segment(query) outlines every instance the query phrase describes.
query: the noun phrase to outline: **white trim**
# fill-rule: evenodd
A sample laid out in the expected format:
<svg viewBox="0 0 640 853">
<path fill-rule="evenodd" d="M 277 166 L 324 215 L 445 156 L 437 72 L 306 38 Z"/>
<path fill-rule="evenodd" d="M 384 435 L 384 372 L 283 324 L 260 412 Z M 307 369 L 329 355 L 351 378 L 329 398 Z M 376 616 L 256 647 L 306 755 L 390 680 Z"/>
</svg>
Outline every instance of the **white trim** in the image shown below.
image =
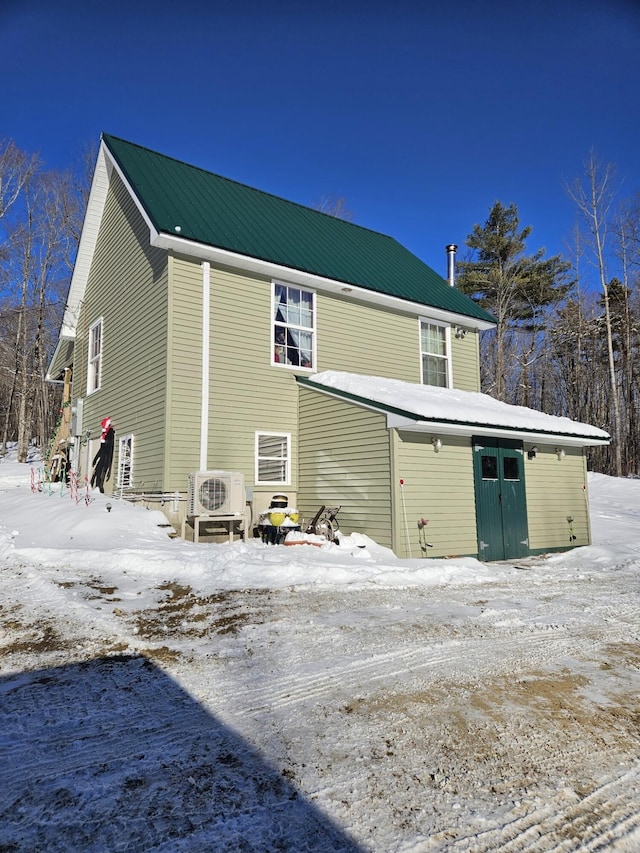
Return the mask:
<svg viewBox="0 0 640 853">
<path fill-rule="evenodd" d="M 287 267 L 268 261 L 248 256 L 178 237 L 161 231 L 150 240 L 152 246 L 206 259 L 215 264 L 231 267 L 271 278 L 282 279 L 292 284 L 329 293 L 338 294 L 348 292 L 350 298 L 357 299 L 389 309 L 412 315 L 424 315 L 426 311 L 433 319 L 456 324 L 463 324 L 468 328 L 482 330 L 495 328 L 496 324 L 460 314 L 380 293 L 352 284 L 330 279 L 311 273 Z"/>
<path fill-rule="evenodd" d="M 104 346 L 104 321 L 102 316 L 101 316 L 89 326 L 87 346 L 87 377 L 86 394 L 89 396 L 99 391 L 102 385 L 103 360 Z M 100 328 L 99 347 L 99 352 L 97 358 L 92 357 L 92 337 L 94 330 L 99 327 Z M 95 377 L 95 384 L 91 382 L 95 373 L 95 369 L 93 365 L 97 360 L 97 374 Z"/>
<path fill-rule="evenodd" d="M 109 186 L 110 164 L 110 156 L 103 142 L 101 142 L 93 177 L 71 282 L 64 312 L 60 336 L 75 339 L 81 303 L 83 299 L 97 240 Z"/>
<path fill-rule="evenodd" d="M 154 242 L 159 233 L 155 227 L 137 195 L 129 183 L 124 173 L 110 151 L 105 146 L 105 151 L 109 161 L 110 170 L 109 175 L 115 170 L 133 201 L 138 211 L 148 227 L 150 235 L 150 245 L 154 245 Z"/>
<path fill-rule="evenodd" d="M 271 366 L 302 372 L 310 374 L 317 372 L 317 307 L 316 292 L 308 288 L 303 288 L 297 284 L 293 285 L 286 281 L 275 279 L 271 281 L 270 333 L 271 337 Z M 275 351 L 276 347 L 275 332 L 276 321 L 275 316 L 275 290 L 277 285 L 287 288 L 291 287 L 312 295 L 312 326 L 308 327 L 285 323 L 279 324 L 285 327 L 297 328 L 306 332 L 311 332 L 312 338 L 311 359 L 312 363 L 310 367 L 282 362 L 275 360 Z"/>
<path fill-rule="evenodd" d="M 110 183 L 111 174 L 115 170 L 123 182 L 126 189 L 149 229 L 151 246 L 157 236 L 157 232 L 135 193 L 103 140 L 101 140 L 95 167 L 79 244 L 63 318 L 60 337 L 75 339 L 80 310 L 91 267 Z"/>
<path fill-rule="evenodd" d="M 561 432 L 547 432 L 531 430 L 518 430 L 506 426 L 486 424 L 462 423 L 435 420 L 431 421 L 401 415 L 389 411 L 385 405 L 372 400 L 366 401 L 355 400 L 340 393 L 336 393 L 328 386 L 304 384 L 300 387 L 310 388 L 344 403 L 350 403 L 364 409 L 386 415 L 386 425 L 388 429 L 396 428 L 404 431 L 464 437 L 476 435 L 521 439 L 539 444 L 551 444 L 575 447 L 596 446 L 607 446 L 611 440 L 590 436 L 571 435 Z"/>
<path fill-rule="evenodd" d="M 130 488 L 132 484 L 133 464 L 134 442 L 134 435 L 130 433 L 119 437 L 118 442 L 118 463 L 116 485 L 119 490 Z M 128 458 L 129 464 L 128 472 L 129 474 L 129 482 L 125 484 L 123 481 L 124 463 L 125 459 L 123 455 L 123 445 L 128 441 L 130 444 L 130 450 Z"/>
<path fill-rule="evenodd" d="M 51 367 L 55 362 L 57 360 L 59 351 L 64 344 L 75 341 L 75 332 L 72 334 L 63 334 L 61 332 L 52 357 L 51 357 L 45 378 L 46 382 L 53 382 L 60 381 L 52 379 Z"/>
<path fill-rule="evenodd" d="M 446 363 L 446 387 L 450 389 L 453 388 L 453 373 L 451 343 L 451 325 L 446 323 L 437 321 L 429 317 L 421 316 L 418 320 L 419 348 L 420 362 L 420 378 L 421 384 L 431 384 L 424 381 L 424 376 L 423 355 L 432 355 L 437 358 L 436 354 L 424 352 L 422 346 L 422 324 L 425 323 L 445 329 L 444 341 L 445 347 L 445 354 L 444 359 Z"/>
<path fill-rule="evenodd" d="M 430 421 L 419 421 L 397 415 L 393 413 L 387 413 L 387 427 L 400 429 L 404 431 L 466 437 L 479 436 L 510 438 L 534 442 L 540 445 L 563 445 L 571 447 L 600 446 L 605 446 L 609 444 L 608 440 L 589 437 L 570 436 L 563 433 L 557 433 L 515 430 L 497 425 L 454 424 L 446 422 Z"/>
<path fill-rule="evenodd" d="M 291 486 L 291 433 L 289 432 L 266 430 L 256 430 L 254 442 L 254 477 L 255 485 L 264 486 Z M 286 458 L 285 481 L 259 480 L 259 440 L 261 436 L 273 436 L 286 439 Z"/>
<path fill-rule="evenodd" d="M 210 377 L 209 365 L 210 349 L 210 263 L 203 260 L 202 265 L 202 353 L 201 376 L 201 417 L 200 440 L 200 470 L 207 470 L 208 444 L 209 401 Z"/>
<path fill-rule="evenodd" d="M 61 332 L 62 337 L 75 338 L 81 303 L 83 299 L 110 183 L 110 177 L 114 170 L 118 174 L 137 209 L 148 227 L 151 246 L 182 253 L 199 260 L 232 267 L 272 278 L 282 278 L 294 284 L 334 294 L 349 293 L 349 297 L 411 315 L 428 313 L 434 319 L 455 324 L 463 323 L 468 328 L 483 330 L 494 328 L 494 323 L 373 291 L 353 284 L 326 278 L 321 276 L 201 243 L 156 230 L 145 209 L 103 140 L 101 140 L 76 260 L 65 308 Z"/>
</svg>

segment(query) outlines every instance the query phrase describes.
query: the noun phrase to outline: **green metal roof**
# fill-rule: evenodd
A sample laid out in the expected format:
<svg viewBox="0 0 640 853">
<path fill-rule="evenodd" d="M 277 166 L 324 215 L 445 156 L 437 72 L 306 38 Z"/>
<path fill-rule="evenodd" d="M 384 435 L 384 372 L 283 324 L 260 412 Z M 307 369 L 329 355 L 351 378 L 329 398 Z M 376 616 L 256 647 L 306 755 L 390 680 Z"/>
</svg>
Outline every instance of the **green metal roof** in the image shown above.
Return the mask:
<svg viewBox="0 0 640 853">
<path fill-rule="evenodd" d="M 438 274 L 393 238 L 222 177 L 104 133 L 103 141 L 121 169 L 157 231 L 175 236 L 179 225 L 181 238 L 309 273 L 350 285 L 487 322 L 496 323 L 493 317 L 464 294 L 452 287 Z"/>
</svg>

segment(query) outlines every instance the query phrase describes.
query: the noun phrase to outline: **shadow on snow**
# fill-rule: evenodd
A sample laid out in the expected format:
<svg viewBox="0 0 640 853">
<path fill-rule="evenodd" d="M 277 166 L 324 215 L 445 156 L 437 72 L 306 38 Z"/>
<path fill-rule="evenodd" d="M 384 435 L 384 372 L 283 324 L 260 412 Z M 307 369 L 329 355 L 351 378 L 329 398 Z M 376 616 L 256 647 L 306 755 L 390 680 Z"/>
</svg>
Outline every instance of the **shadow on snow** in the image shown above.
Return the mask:
<svg viewBox="0 0 640 853">
<path fill-rule="evenodd" d="M 140 851 L 323 851 L 359 851 L 359 847 L 303 797 L 299 790 L 251 746 L 202 707 L 148 658 L 136 655 L 100 658 L 57 668 L 17 674 L 0 679 L 0 851 Z"/>
</svg>

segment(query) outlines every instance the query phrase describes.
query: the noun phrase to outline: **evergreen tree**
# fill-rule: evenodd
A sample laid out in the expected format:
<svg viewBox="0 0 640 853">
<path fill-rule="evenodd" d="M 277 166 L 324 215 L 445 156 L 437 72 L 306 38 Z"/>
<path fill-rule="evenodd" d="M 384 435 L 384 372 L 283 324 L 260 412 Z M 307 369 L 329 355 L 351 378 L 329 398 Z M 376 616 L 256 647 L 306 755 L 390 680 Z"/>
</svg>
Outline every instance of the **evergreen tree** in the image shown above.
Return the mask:
<svg viewBox="0 0 640 853">
<path fill-rule="evenodd" d="M 489 211 L 489 216 L 483 225 L 475 224 L 465 243 L 472 251 L 470 259 L 457 262 L 457 286 L 495 316 L 498 322 L 493 342 L 495 386 L 489 388 L 499 399 L 507 400 L 509 393 L 506 371 L 509 345 L 517 351 L 522 343 L 513 339 L 513 332 L 528 333 L 526 363 L 530 364 L 532 346 L 535 350 L 536 338 L 544 328 L 546 308 L 563 300 L 573 285 L 566 277 L 571 265 L 559 256 L 544 258 L 545 250 L 541 249 L 531 256 L 526 254 L 526 242 L 532 231 L 530 225 L 521 229 L 517 206 L 513 204 L 505 206 L 497 200 Z"/>
</svg>

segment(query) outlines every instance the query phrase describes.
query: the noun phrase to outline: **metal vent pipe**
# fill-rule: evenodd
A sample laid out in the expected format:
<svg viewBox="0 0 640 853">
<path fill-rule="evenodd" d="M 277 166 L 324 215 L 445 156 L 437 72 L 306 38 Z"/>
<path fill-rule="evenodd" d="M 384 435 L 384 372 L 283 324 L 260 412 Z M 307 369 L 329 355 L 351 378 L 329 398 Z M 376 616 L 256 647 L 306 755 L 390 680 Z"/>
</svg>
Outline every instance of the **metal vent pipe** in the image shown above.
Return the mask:
<svg viewBox="0 0 640 853">
<path fill-rule="evenodd" d="M 455 258 L 458 246 L 454 244 L 450 244 L 446 246 L 447 258 L 447 279 L 450 286 L 455 286 Z"/>
</svg>

